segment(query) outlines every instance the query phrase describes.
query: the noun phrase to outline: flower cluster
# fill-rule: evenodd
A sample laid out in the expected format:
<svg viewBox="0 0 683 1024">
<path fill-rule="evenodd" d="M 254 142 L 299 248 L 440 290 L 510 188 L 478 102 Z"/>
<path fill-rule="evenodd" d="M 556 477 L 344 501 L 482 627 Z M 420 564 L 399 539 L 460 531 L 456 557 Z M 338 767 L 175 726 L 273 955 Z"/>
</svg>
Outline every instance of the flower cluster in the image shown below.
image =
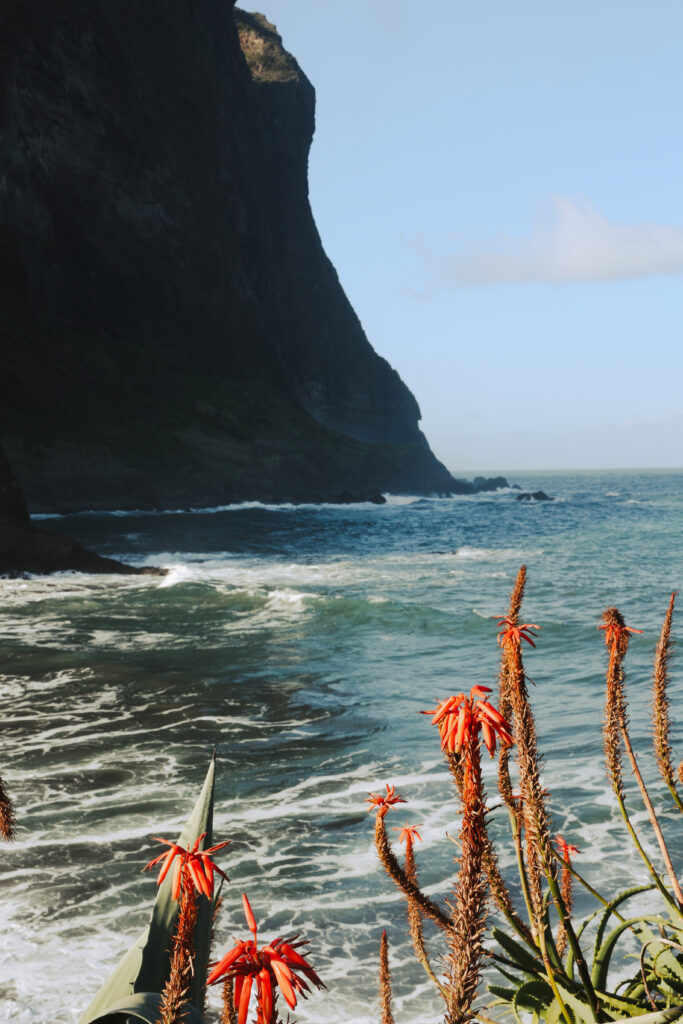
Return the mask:
<svg viewBox="0 0 683 1024">
<path fill-rule="evenodd" d="M 562 859 L 570 863 L 572 856 L 580 853 L 580 850 L 575 846 L 566 842 L 564 838 L 560 835 L 555 838 L 554 842 L 558 849 L 558 853 Z"/>
<path fill-rule="evenodd" d="M 536 646 L 531 637 L 538 635 L 532 630 L 541 628 L 535 624 L 525 624 L 517 625 L 509 616 L 505 616 L 498 621 L 498 626 L 503 627 L 497 635 L 497 642 L 501 647 L 512 646 L 520 647 L 522 640 L 534 647 Z"/>
<path fill-rule="evenodd" d="M 494 756 L 496 748 L 496 735 L 506 745 L 513 745 L 513 739 L 510 727 L 499 711 L 484 698 L 491 688 L 483 686 L 473 686 L 468 698 L 462 693 L 448 698 L 440 703 L 436 709 L 422 713 L 432 715 L 432 723 L 438 726 L 441 737 L 441 745 L 443 750 L 453 753 L 460 751 L 481 730 L 489 755 Z"/>
<path fill-rule="evenodd" d="M 152 837 L 157 841 L 167 845 L 169 849 L 150 861 L 143 870 L 148 870 L 163 861 L 157 880 L 158 885 L 162 884 L 175 859 L 176 863 L 172 886 L 172 894 L 174 901 L 179 899 L 185 869 L 198 894 L 204 894 L 208 899 L 212 899 L 215 871 L 226 880 L 230 879 L 211 859 L 213 854 L 228 845 L 230 840 L 215 845 L 204 851 L 199 851 L 199 845 L 207 833 L 202 833 L 196 840 L 191 848 L 186 849 L 171 841 L 158 837 Z"/>
<path fill-rule="evenodd" d="M 386 795 L 369 793 L 369 799 L 365 801 L 371 805 L 368 809 L 369 812 L 376 808 L 379 816 L 384 817 L 392 806 L 398 803 L 406 803 L 405 799 L 395 793 L 395 786 L 386 784 Z"/>
<path fill-rule="evenodd" d="M 295 1008 L 299 994 L 305 997 L 310 990 L 309 982 L 318 989 L 326 987 L 306 959 L 296 950 L 307 943 L 303 941 L 295 941 L 296 936 L 289 938 L 279 938 L 259 949 L 257 943 L 257 924 L 247 897 L 243 894 L 243 905 L 247 923 L 253 934 L 253 940 L 240 941 L 214 966 L 207 980 L 207 984 L 214 984 L 230 974 L 234 979 L 234 1007 L 238 1015 L 238 1024 L 245 1024 L 253 985 L 256 981 L 257 1003 L 258 1007 L 257 1024 L 271 1024 L 278 987 L 290 1008 Z"/>
<path fill-rule="evenodd" d="M 405 842 L 407 847 L 411 847 L 416 839 L 422 841 L 421 836 L 418 831 L 418 827 L 422 827 L 421 823 L 412 826 L 406 823 L 403 827 L 394 827 L 394 830 L 400 832 L 399 839 L 399 844 Z"/>
</svg>

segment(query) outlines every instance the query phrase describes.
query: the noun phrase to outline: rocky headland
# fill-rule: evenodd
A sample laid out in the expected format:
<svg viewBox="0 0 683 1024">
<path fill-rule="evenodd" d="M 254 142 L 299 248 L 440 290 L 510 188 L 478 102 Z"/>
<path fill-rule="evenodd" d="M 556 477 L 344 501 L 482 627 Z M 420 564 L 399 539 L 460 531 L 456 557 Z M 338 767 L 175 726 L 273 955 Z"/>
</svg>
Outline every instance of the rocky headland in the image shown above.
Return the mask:
<svg viewBox="0 0 683 1024">
<path fill-rule="evenodd" d="M 308 200 L 307 161 L 314 129 L 315 91 L 266 18 L 235 10 L 228 0 L 5 0 L 0 41 L 0 439 L 31 511 L 210 505 L 248 499 L 306 501 L 368 499 L 382 492 L 465 493 L 501 485 L 505 481 L 457 481 L 436 458 L 420 430 L 418 404 L 393 368 L 373 351 L 321 245 Z"/>
</svg>

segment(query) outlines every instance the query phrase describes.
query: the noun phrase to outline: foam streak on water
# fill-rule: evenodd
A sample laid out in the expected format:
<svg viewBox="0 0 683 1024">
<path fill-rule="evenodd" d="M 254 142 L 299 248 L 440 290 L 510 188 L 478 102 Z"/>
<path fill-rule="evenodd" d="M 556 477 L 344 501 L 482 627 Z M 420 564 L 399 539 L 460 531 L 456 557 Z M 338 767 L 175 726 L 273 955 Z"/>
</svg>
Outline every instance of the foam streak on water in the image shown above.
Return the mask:
<svg viewBox="0 0 683 1024">
<path fill-rule="evenodd" d="M 388 823 L 421 822 L 420 877 L 434 898 L 445 898 L 453 875 L 453 846 L 444 834 L 458 831 L 457 804 L 428 719 L 417 713 L 449 693 L 479 683 L 495 686 L 498 663 L 495 617 L 504 613 L 517 569 L 525 561 L 530 572 L 524 618 L 542 624 L 538 648 L 526 658 L 557 829 L 582 849 L 581 868 L 605 892 L 643 878 L 643 872 L 626 845 L 603 774 L 600 729 L 604 654 L 596 625 L 606 604 L 617 604 L 643 635 L 633 638 L 628 671 L 635 742 L 645 752 L 648 742 L 648 687 L 652 650 L 670 592 L 683 584 L 683 559 L 671 540 L 683 529 L 683 473 L 559 475 L 519 479 L 520 486 L 556 495 L 555 503 L 518 503 L 513 492 L 454 499 L 396 499 L 383 506 L 239 506 L 199 513 L 80 515 L 49 523 L 106 554 L 143 564 L 166 564 L 167 578 L 66 576 L 0 581 L 0 696 L 3 708 L 2 771 L 16 799 L 21 828 L 17 844 L 3 849 L 2 904 L 6 922 L 0 942 L 0 1021 L 72 1024 L 146 921 L 155 885 L 140 869 L 156 852 L 151 835 L 175 837 L 194 802 L 214 746 L 218 756 L 215 836 L 233 840 L 222 863 L 230 875 L 218 948 L 244 933 L 239 894 L 248 891 L 264 937 L 300 929 L 312 942 L 310 957 L 330 990 L 297 1007 L 297 1020 L 322 1024 L 369 1024 L 379 1018 L 375 984 L 380 931 L 390 932 L 396 1024 L 437 1021 L 441 1012 L 410 952 L 403 903 L 376 863 L 366 796 L 390 780 L 409 801 Z M 494 768 L 486 766 L 494 826 L 500 838 L 501 864 L 512 879 L 513 856 L 495 796 Z M 663 814 L 676 856 L 683 861 L 683 845 L 674 815 Z M 672 705 L 681 695 L 681 675 L 674 670 Z M 683 755 L 680 726 L 673 747 Z"/>
</svg>

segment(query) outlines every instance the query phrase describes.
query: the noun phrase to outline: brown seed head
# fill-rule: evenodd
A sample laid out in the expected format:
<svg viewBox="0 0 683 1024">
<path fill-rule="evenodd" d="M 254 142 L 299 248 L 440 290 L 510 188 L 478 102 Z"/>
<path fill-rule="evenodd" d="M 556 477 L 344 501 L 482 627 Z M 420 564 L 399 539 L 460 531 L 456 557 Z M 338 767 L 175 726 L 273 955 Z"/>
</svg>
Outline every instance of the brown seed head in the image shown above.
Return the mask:
<svg viewBox="0 0 683 1024">
<path fill-rule="evenodd" d="M 672 593 L 655 652 L 653 679 L 653 694 L 652 711 L 654 752 L 661 776 L 671 788 L 675 785 L 671 749 L 669 741 L 670 722 L 669 718 L 668 681 L 668 667 L 672 652 L 673 644 L 671 637 L 672 618 L 676 593 Z"/>
</svg>

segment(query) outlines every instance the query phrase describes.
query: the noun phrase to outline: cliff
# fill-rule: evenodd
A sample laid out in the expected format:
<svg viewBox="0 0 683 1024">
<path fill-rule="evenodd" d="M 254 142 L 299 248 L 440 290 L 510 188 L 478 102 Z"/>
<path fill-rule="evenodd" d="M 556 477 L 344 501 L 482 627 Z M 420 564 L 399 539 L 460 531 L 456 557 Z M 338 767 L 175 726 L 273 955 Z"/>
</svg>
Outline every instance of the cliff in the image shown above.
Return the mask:
<svg viewBox="0 0 683 1024">
<path fill-rule="evenodd" d="M 235 11 L 227 0 L 4 0 L 0 41 L 0 438 L 32 509 L 197 505 L 242 500 L 326 500 L 344 492 L 365 496 L 384 490 L 418 492 L 464 490 L 435 458 L 419 428 L 418 404 L 394 370 L 373 351 L 322 248 L 308 202 L 307 159 L 314 127 L 314 89 L 264 17 Z"/>
</svg>

